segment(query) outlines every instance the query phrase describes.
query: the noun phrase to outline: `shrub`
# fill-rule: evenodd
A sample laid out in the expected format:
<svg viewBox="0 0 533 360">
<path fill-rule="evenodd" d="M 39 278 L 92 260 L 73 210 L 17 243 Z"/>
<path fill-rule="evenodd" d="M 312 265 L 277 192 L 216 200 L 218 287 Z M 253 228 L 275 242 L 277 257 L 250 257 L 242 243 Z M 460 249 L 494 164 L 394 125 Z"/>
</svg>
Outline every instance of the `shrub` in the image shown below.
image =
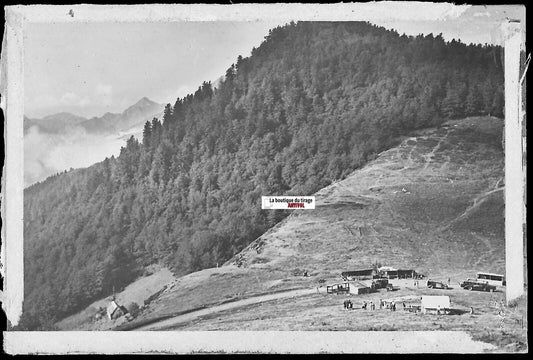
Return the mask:
<svg viewBox="0 0 533 360">
<path fill-rule="evenodd" d="M 138 314 L 140 310 L 140 309 L 139 305 L 135 302 L 131 302 L 127 307 L 128 312 L 134 317 L 136 317 Z"/>
</svg>

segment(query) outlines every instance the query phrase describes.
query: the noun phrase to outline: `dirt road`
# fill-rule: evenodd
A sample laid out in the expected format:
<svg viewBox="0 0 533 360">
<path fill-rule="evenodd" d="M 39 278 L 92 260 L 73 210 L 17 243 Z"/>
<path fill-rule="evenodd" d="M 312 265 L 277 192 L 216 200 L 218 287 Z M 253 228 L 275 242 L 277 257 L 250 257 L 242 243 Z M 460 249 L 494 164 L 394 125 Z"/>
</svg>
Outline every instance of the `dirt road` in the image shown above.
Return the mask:
<svg viewBox="0 0 533 360">
<path fill-rule="evenodd" d="M 317 292 L 316 288 L 312 288 L 310 289 L 301 289 L 264 295 L 256 296 L 204 309 L 177 316 L 140 327 L 135 329 L 136 331 L 157 330 L 168 330 L 175 326 L 195 319 L 199 317 L 227 310 L 254 304 L 262 303 L 278 299 L 302 296 L 307 295 L 316 294 Z"/>
</svg>

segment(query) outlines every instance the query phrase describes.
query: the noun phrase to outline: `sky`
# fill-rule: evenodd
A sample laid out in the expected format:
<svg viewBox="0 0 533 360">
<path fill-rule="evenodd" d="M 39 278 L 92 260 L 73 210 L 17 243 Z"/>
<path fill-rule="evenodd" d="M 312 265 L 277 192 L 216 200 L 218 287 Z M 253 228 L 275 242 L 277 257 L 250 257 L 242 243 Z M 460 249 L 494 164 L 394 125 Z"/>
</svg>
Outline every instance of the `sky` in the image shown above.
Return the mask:
<svg viewBox="0 0 533 360">
<path fill-rule="evenodd" d="M 170 22 L 166 23 L 63 23 L 29 24 L 24 38 L 25 58 L 25 114 L 32 119 L 59 112 L 70 112 L 85 117 L 100 116 L 107 112 L 120 112 L 145 96 L 154 101 L 164 104 L 195 91 L 203 81 L 216 81 L 236 60 L 238 55 L 249 56 L 252 48 L 258 47 L 270 28 L 283 24 L 269 22 Z"/>
<path fill-rule="evenodd" d="M 377 20 L 372 22 L 378 25 L 395 30 L 401 34 L 405 34 L 415 36 L 421 33 L 425 35 L 431 33 L 435 35 L 442 33 L 445 41 L 458 40 L 466 44 L 495 44 L 500 45 L 501 39 L 499 30 L 503 22 L 506 18 L 513 19 L 518 19 L 525 23 L 525 13 L 520 6 L 503 5 L 501 6 L 472 6 L 463 8 L 461 13 L 455 13 L 456 17 L 452 21 L 448 18 L 444 18 L 440 20 L 396 21 L 385 20 L 381 21 Z"/>
<path fill-rule="evenodd" d="M 222 22 L 195 22 L 177 21 L 162 23 L 83 23 L 30 23 L 25 30 L 24 42 L 25 56 L 25 113 L 28 117 L 37 118 L 60 112 L 69 112 L 85 117 L 100 116 L 107 112 L 121 112 L 144 96 L 160 103 L 173 103 L 176 99 L 195 91 L 203 81 L 214 81 L 225 73 L 226 69 L 235 61 L 238 55 L 249 56 L 253 46 L 258 47 L 270 29 L 286 21 Z M 442 33 L 445 40 L 459 39 L 466 43 L 490 43 L 495 41 L 493 33 L 505 17 L 522 18 L 520 8 L 516 6 L 474 6 L 470 7 L 457 7 L 441 19 L 428 21 L 420 20 L 372 21 L 377 24 L 410 35 L 434 33 Z"/>
</svg>

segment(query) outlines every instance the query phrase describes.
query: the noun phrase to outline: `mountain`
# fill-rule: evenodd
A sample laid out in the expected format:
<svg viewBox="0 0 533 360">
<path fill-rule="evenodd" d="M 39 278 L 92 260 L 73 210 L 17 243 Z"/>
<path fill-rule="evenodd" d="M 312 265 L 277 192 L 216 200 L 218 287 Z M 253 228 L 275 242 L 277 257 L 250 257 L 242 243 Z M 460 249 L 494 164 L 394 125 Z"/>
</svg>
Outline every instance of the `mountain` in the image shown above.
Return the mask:
<svg viewBox="0 0 533 360">
<path fill-rule="evenodd" d="M 209 82 L 203 82 L 195 93 L 177 99 L 173 106 L 166 106 L 162 118 L 145 122 L 141 142 L 131 136 L 118 155 L 90 167 L 55 175 L 24 190 L 25 298 L 21 329 L 49 329 L 58 320 L 134 281 L 146 266 L 157 263 L 170 268 L 178 276 L 216 266 L 229 260 L 286 217 L 290 211 L 261 211 L 260 200 L 263 195 L 309 195 L 347 176 L 376 158 L 377 154 L 395 146 L 414 131 L 438 126 L 449 120 L 489 114 L 502 117 L 503 111 L 503 71 L 500 61 L 501 47 L 467 45 L 454 41 L 447 43 L 439 36 L 406 37 L 366 23 L 354 22 L 300 22 L 272 29 L 263 42 L 248 58 L 240 57 L 226 72 L 224 80 L 215 90 Z M 450 217 L 465 205 L 466 198 L 455 197 L 457 206 L 450 200 L 440 207 L 426 187 L 426 199 L 436 210 L 432 214 L 414 197 L 404 199 L 406 208 L 418 210 L 416 224 L 423 235 L 425 218 L 436 216 Z M 376 209 L 373 199 L 356 195 L 345 200 L 350 216 L 357 216 L 350 207 Z M 410 155 L 436 160 L 437 150 Z M 415 221 L 407 215 L 389 211 L 397 220 Z M 413 246 L 425 246 L 422 236 L 411 240 Z M 388 232 L 384 220 L 375 230 Z M 458 150 L 467 161 L 466 145 Z M 360 251 L 379 252 L 368 245 Z M 426 140 L 433 150 L 438 142 Z M 459 218 L 454 226 L 461 226 L 463 218 Z M 281 238 L 280 251 L 285 249 Z"/>
<path fill-rule="evenodd" d="M 31 127 L 36 126 L 43 132 L 51 133 L 55 133 L 64 132 L 69 130 L 78 126 L 82 123 L 88 119 L 70 113 L 64 112 L 56 114 L 47 116 L 41 119 L 31 119 L 25 116 L 24 117 L 24 132 L 26 133 Z"/>
<path fill-rule="evenodd" d="M 145 122 L 150 120 L 154 117 L 161 117 L 164 106 L 144 97 L 121 113 L 112 113 L 108 112 L 100 117 L 93 117 L 89 119 L 68 113 L 60 113 L 47 116 L 41 119 L 34 119 L 24 118 L 24 131 L 26 132 L 31 126 L 38 126 L 41 132 L 56 134 L 65 133 L 79 126 L 89 133 L 94 134 L 113 133 L 130 130 L 131 128 L 141 126 Z"/>
<path fill-rule="evenodd" d="M 100 117 L 94 117 L 81 123 L 81 126 L 90 133 L 94 133 L 117 132 L 130 130 L 132 128 L 142 126 L 146 121 L 150 121 L 155 117 L 161 117 L 164 106 L 154 102 L 145 97 L 142 98 L 142 99 L 119 114 L 109 113 L 109 112 Z"/>
</svg>

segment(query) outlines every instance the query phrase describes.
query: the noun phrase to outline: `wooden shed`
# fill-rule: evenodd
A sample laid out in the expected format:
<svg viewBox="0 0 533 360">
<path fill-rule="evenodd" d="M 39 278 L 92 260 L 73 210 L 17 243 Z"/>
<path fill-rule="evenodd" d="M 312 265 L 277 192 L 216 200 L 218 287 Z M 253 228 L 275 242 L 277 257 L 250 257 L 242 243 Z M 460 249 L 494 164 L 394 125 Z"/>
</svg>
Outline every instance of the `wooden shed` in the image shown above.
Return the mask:
<svg viewBox="0 0 533 360">
<path fill-rule="evenodd" d="M 371 291 L 371 287 L 366 284 L 362 282 L 354 282 L 349 284 L 349 290 L 350 294 L 357 295 L 370 293 Z"/>
<path fill-rule="evenodd" d="M 378 273 L 373 269 L 358 269 L 360 270 L 346 271 L 341 273 L 342 279 L 351 280 L 373 279 L 372 278 Z"/>
<path fill-rule="evenodd" d="M 115 300 L 112 300 L 110 304 L 108 305 L 107 310 L 107 314 L 110 320 L 111 319 L 116 319 L 128 313 L 127 309 L 123 306 L 118 305 Z"/>
</svg>

